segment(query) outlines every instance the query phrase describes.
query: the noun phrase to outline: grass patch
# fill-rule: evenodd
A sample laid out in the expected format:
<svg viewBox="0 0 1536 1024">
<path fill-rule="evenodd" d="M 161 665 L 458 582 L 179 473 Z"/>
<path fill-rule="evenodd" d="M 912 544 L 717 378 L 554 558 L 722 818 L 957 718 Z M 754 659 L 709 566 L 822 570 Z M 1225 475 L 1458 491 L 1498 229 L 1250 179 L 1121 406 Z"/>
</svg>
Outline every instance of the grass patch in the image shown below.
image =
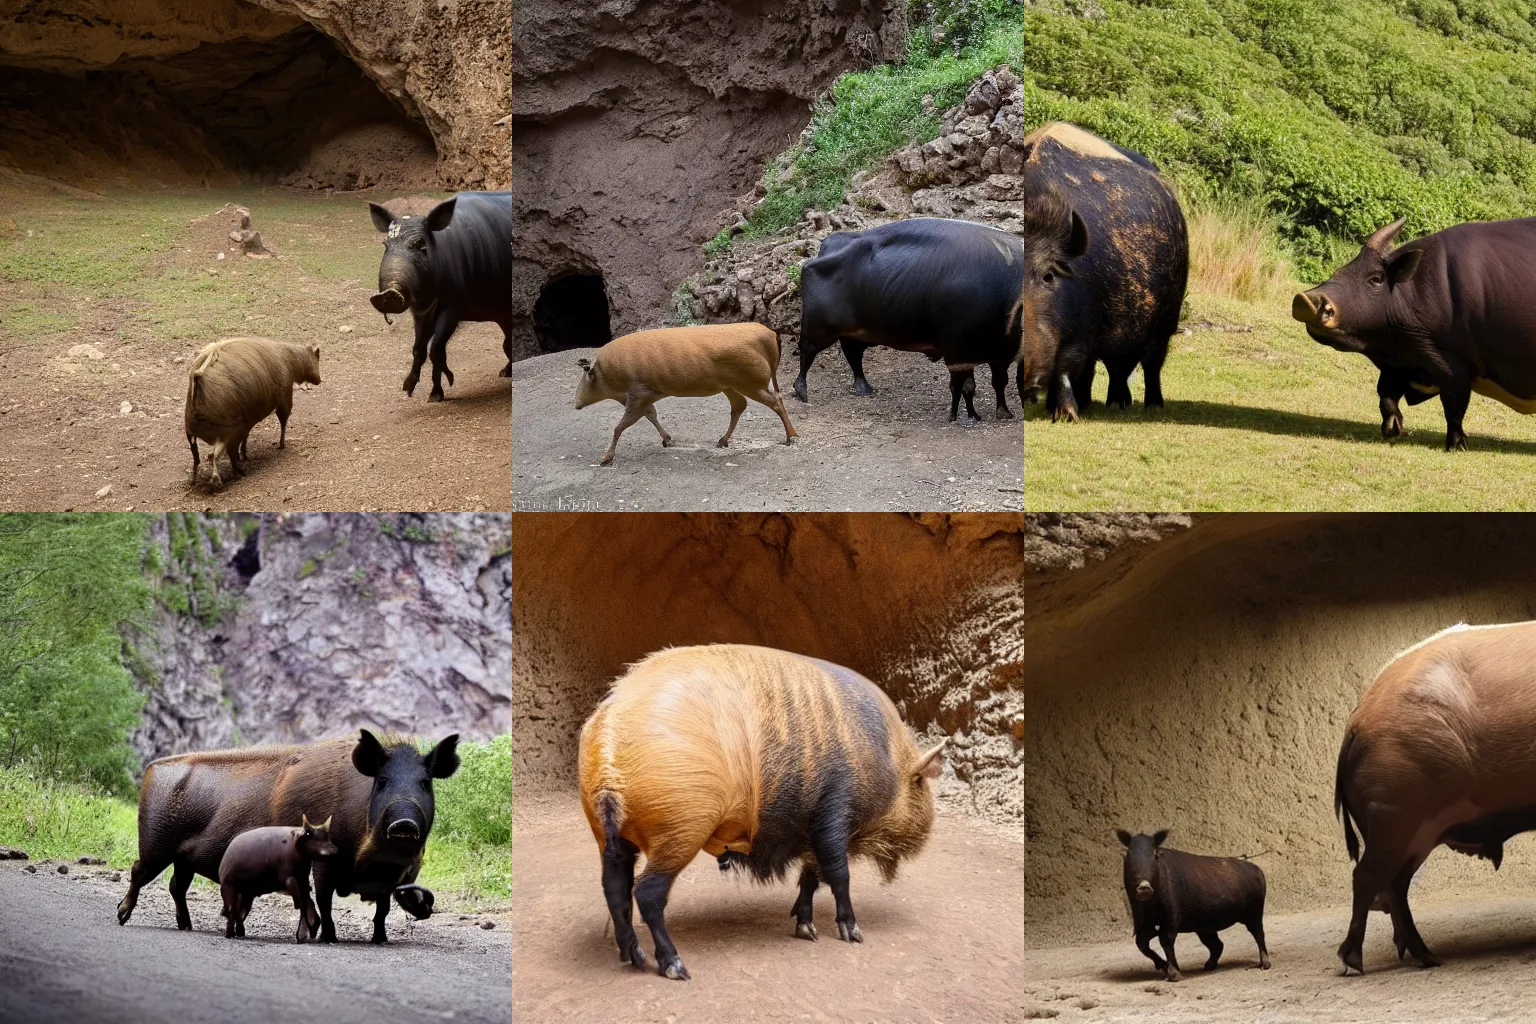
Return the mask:
<svg viewBox="0 0 1536 1024">
<path fill-rule="evenodd" d="M 0 768 L 0 844 L 24 849 L 34 861 L 49 858 L 73 861 L 83 855 L 102 857 L 114 868 L 128 869 L 137 855 L 137 808 L 134 802 L 100 794 L 85 786 L 44 782 L 22 767 Z"/>
<path fill-rule="evenodd" d="M 1246 301 L 1273 302 L 1285 301 L 1298 289 L 1284 247 L 1277 242 L 1278 215 L 1254 203 L 1218 197 L 1185 204 L 1190 253 L 1189 291 Z"/>
</svg>

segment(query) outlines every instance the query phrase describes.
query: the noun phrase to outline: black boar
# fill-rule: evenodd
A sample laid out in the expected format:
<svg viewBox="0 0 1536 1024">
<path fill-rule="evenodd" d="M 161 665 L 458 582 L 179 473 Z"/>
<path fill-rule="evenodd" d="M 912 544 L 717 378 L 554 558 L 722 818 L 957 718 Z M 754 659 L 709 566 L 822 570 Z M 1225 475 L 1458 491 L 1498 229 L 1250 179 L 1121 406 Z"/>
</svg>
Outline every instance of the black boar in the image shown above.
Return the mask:
<svg viewBox="0 0 1536 1024">
<path fill-rule="evenodd" d="M 132 868 L 129 889 L 117 908 L 120 925 L 130 920 L 140 890 L 169 866 L 175 867 L 170 884 L 179 929 L 192 928 L 184 895 L 196 873 L 217 881 L 220 862 L 231 841 L 244 830 L 296 820 L 305 813 L 333 819 L 329 835 L 339 852 L 333 859 L 314 863 L 314 883 L 321 922 L 320 942 L 337 941 L 331 913 L 332 894 L 356 894 L 366 902 L 376 902 L 372 942 L 387 942 L 385 924 L 392 892 L 415 881 L 434 816 L 433 780 L 451 776 L 458 769 L 457 735 L 448 736 L 424 755 L 408 740 L 390 736 L 381 741 L 365 728 L 357 741 L 337 739 L 306 746 L 268 746 L 177 755 L 157 760 L 146 768 L 139 802 L 139 856 Z M 408 905 L 402 893 L 402 905 L 416 915 L 431 902 L 413 894 Z"/>
<path fill-rule="evenodd" d="M 1139 363 L 1143 370 L 1146 406 L 1163 406 L 1160 378 L 1170 339 L 1177 328 L 1188 277 L 1188 230 L 1179 203 L 1151 160 L 1068 124 L 1053 122 L 1025 138 L 1025 249 L 1028 256 L 1023 301 L 1024 338 L 1021 355 L 1021 390 L 1046 383 L 1046 403 L 1053 420 L 1075 420 L 1090 403 L 1096 362 L 1103 361 L 1109 374 L 1107 404 L 1128 407 L 1133 403 L 1128 379 Z"/>
<path fill-rule="evenodd" d="M 412 367 L 403 383 L 403 391 L 412 396 L 428 353 L 432 360 L 433 387 L 428 401 L 443 401 L 442 377 L 452 386 L 454 377 L 446 362 L 446 345 L 461 321 L 494 321 L 503 329 L 507 364 L 500 376 L 511 376 L 511 192 L 464 192 L 437 205 L 425 217 L 397 216 L 381 205 L 368 203 L 374 225 L 387 236 L 379 271 L 379 293 L 371 298 L 372 305 L 387 317 L 410 309 L 414 318 L 415 336 Z"/>
<path fill-rule="evenodd" d="M 1379 369 L 1378 392 L 1384 439 L 1401 435 L 1404 426 L 1399 402 L 1406 396 L 1411 406 L 1439 394 L 1447 424 L 1446 451 L 1467 448 L 1462 423 L 1473 392 L 1490 397 L 1525 415 L 1536 412 L 1536 261 L 1536 218 L 1459 225 L 1391 248 L 1404 223 L 1402 218 L 1372 233 L 1357 256 L 1321 285 L 1293 297 L 1292 314 L 1315 340 L 1336 349 L 1365 355 Z"/>
<path fill-rule="evenodd" d="M 224 909 L 227 938 L 245 938 L 244 923 L 255 897 L 275 892 L 288 892 L 300 913 L 296 941 L 302 944 L 317 933 L 319 922 L 310 894 L 310 873 L 312 860 L 333 858 L 338 852 L 328 835 L 330 820 L 313 826 L 305 815 L 299 827 L 268 826 L 242 832 L 231 841 L 220 862 L 219 880 Z"/>
<path fill-rule="evenodd" d="M 654 939 L 659 974 L 679 981 L 690 978 L 665 928 L 664 911 L 673 880 L 702 849 L 718 859 L 722 869 L 737 867 L 761 881 L 783 877 L 792 861 L 801 861 L 800 892 L 792 910 L 796 936 L 816 940 L 811 898 L 822 880 L 832 889 L 840 939 L 862 943 L 849 896 L 849 857 L 868 856 L 893 880 L 900 860 L 919 852 L 932 828 L 933 802 L 929 780 L 938 776 L 943 742 L 925 753 L 916 747 L 888 697 L 863 676 L 829 662 L 761 647 L 713 645 L 665 650 L 647 657 L 616 682 L 581 730 L 579 761 L 582 806 L 602 854 L 602 880 L 622 961 L 643 969 L 646 961 L 631 921 L 632 904 L 636 904 Z M 647 863 L 637 883 L 634 877 L 636 858 L 643 853 Z"/>
<path fill-rule="evenodd" d="M 1215 968 L 1224 947 L 1217 932 L 1241 922 L 1252 934 L 1258 946 L 1262 970 L 1270 967 L 1262 924 L 1266 885 L 1263 870 L 1246 859 L 1197 855 L 1162 847 L 1169 830 L 1162 830 L 1150 836 L 1117 830 L 1118 839 L 1125 847 L 1123 876 L 1125 891 L 1131 907 L 1136 945 L 1171 982 L 1182 976 L 1174 953 L 1177 934 L 1195 932 L 1210 953 L 1204 968 Z M 1167 957 L 1166 962 L 1150 949 L 1150 939 L 1157 936 Z"/>
</svg>

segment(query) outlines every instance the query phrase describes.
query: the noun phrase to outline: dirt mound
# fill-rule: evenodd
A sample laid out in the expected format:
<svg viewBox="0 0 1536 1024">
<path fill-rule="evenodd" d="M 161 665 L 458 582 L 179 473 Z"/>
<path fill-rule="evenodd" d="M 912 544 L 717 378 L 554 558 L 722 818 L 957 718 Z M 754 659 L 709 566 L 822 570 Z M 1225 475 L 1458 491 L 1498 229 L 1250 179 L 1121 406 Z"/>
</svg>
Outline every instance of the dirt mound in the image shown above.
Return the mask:
<svg viewBox="0 0 1536 1024">
<path fill-rule="evenodd" d="M 700 266 L 699 244 L 717 231 L 716 214 L 758 178 L 764 161 L 790 144 L 807 121 L 809 102 L 844 70 L 901 58 L 905 44 L 904 6 L 876 0 L 850 0 L 834 5 L 806 0 L 777 0 L 764 4 L 733 0 L 703 5 L 674 0 L 644 0 L 598 18 L 564 0 L 528 0 L 518 6 L 513 48 L 518 175 L 513 344 L 517 359 L 562 347 L 560 321 L 579 320 L 595 303 L 611 308 L 611 321 L 589 345 L 660 321 L 674 287 Z M 557 283 L 572 276 L 582 279 L 581 288 L 564 288 Z"/>
<path fill-rule="evenodd" d="M 279 179 L 279 184 L 291 187 L 339 191 L 352 191 L 377 188 L 430 188 L 436 185 L 436 156 L 428 136 L 395 122 L 381 122 L 349 130 L 316 146 L 298 168 Z"/>
<path fill-rule="evenodd" d="M 218 260 L 238 255 L 261 259 L 273 257 L 277 254 L 265 245 L 259 232 L 253 228 L 250 209 L 233 203 L 228 203 L 217 210 L 191 221 L 188 234 L 182 238 L 177 249 L 183 253 L 190 249 L 196 259 L 192 260 L 200 266 L 207 255 L 213 254 Z"/>
</svg>

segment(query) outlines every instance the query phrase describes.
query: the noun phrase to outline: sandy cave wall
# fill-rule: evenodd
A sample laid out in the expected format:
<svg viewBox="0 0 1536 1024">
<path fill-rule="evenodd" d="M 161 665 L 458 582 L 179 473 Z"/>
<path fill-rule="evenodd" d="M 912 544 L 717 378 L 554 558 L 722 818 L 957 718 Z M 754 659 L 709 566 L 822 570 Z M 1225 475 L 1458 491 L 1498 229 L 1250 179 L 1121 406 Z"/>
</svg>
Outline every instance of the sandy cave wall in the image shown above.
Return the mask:
<svg viewBox="0 0 1536 1024">
<path fill-rule="evenodd" d="M 367 125 L 391 125 L 398 137 L 388 148 L 436 145 L 436 183 L 446 187 L 506 187 L 510 179 L 509 123 L 495 124 L 509 113 L 511 0 L 266 0 L 209 0 L 192 6 L 167 0 L 58 0 L 45 6 L 22 0 L 0 0 L 0 82 L 11 99 L 0 103 L 0 159 L 30 173 L 107 178 L 92 166 L 104 159 L 133 167 L 145 178 L 208 180 L 251 170 L 251 154 L 238 151 L 259 144 L 275 124 L 295 153 L 264 154 L 283 171 L 304 170 L 304 152 Z M 65 100 L 62 110 L 25 97 L 60 93 Z M 91 124 L 103 128 L 107 140 L 95 139 Z"/>
<path fill-rule="evenodd" d="M 1027 935 L 1035 946 L 1113 939 L 1129 931 L 1115 830 L 1173 828 L 1170 846 L 1205 853 L 1255 854 L 1268 875 L 1270 913 L 1348 904 L 1350 865 L 1332 806 L 1334 771 L 1345 724 L 1363 689 L 1393 654 L 1454 622 L 1488 623 L 1536 618 L 1536 520 L 1522 516 L 1269 515 L 1206 516 L 1161 540 L 1124 548 L 1100 562 L 1067 574 L 1032 571 L 1026 582 L 1029 720 L 1026 732 L 1027 826 Z M 1416 898 L 1528 893 L 1536 879 L 1536 842 L 1528 835 L 1510 842 L 1502 870 L 1443 849 L 1432 855 L 1415 884 Z"/>
<path fill-rule="evenodd" d="M 809 121 L 811 101 L 843 71 L 902 58 L 907 19 L 903 0 L 717 0 L 704 4 L 667 0 L 624 0 L 593 10 L 561 0 L 524 0 L 516 11 L 513 64 L 517 174 L 513 345 L 516 359 L 542 352 L 534 308 L 546 284 L 573 273 L 603 276 L 613 336 L 658 324 L 669 311 L 670 294 L 702 261 L 699 245 L 717 233 L 735 199 L 756 185 L 765 161 L 788 146 Z"/>
<path fill-rule="evenodd" d="M 760 643 L 846 664 L 882 685 L 914 731 L 951 735 L 953 772 L 970 788 L 963 800 L 987 816 L 1017 821 L 1022 814 L 1023 628 L 1021 517 L 1016 514 L 736 514 L 637 513 L 620 516 L 518 513 L 513 522 L 513 734 L 519 792 L 568 788 L 575 783 L 577 735 L 582 723 L 626 665 L 664 646 L 716 642 Z"/>
</svg>

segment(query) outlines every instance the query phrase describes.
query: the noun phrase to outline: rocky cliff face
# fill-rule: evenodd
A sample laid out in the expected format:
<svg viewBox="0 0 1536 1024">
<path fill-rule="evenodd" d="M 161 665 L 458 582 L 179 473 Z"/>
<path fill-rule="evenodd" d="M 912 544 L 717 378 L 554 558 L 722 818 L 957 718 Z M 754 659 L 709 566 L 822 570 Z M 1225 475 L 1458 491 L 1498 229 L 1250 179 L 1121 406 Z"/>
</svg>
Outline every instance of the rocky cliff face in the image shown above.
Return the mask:
<svg viewBox="0 0 1536 1024">
<path fill-rule="evenodd" d="M 193 5 L 164 0 L 62 0 L 42 6 L 23 0 L 0 2 L 0 155 L 25 170 L 76 178 L 108 176 L 92 163 L 105 159 L 148 175 L 217 176 L 235 171 L 302 172 L 311 150 L 364 125 L 389 124 L 403 147 L 417 145 L 421 125 L 437 147 L 437 179 L 445 187 L 504 187 L 510 179 L 509 90 L 511 0 L 251 0 L 207 0 Z"/>
<path fill-rule="evenodd" d="M 514 114 L 518 167 L 516 260 L 514 270 L 514 357 L 523 357 L 576 344 L 601 344 L 613 335 L 658 323 L 674 287 L 699 266 L 699 246 L 725 225 L 717 216 L 758 179 L 764 161 L 790 144 L 809 118 L 809 102 L 839 74 L 852 68 L 901 59 L 906 36 L 905 4 L 899 0 L 719 0 L 706 4 L 666 0 L 611 0 L 594 9 L 560 0 L 526 0 L 518 5 L 513 42 Z"/>
<path fill-rule="evenodd" d="M 432 736 L 456 730 L 467 738 L 484 739 L 510 729 L 510 544 L 508 516 L 495 514 L 302 514 L 225 517 L 170 513 L 155 520 L 153 534 L 159 568 L 160 601 L 151 642 L 134 651 L 135 673 L 149 700 L 133 742 L 145 761 L 171 753 L 244 743 L 305 741 L 352 732 L 360 725 Z"/>
</svg>

